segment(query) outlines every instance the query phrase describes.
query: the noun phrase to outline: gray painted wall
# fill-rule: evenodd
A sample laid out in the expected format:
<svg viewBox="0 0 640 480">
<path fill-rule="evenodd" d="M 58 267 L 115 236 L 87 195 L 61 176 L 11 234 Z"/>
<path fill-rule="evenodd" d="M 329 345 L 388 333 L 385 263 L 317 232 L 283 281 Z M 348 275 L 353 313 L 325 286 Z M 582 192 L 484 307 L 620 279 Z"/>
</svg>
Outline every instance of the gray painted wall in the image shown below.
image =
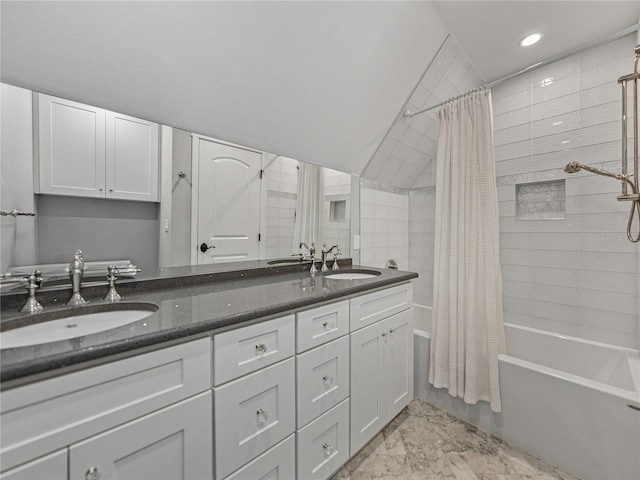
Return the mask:
<svg viewBox="0 0 640 480">
<path fill-rule="evenodd" d="M 159 225 L 158 212 L 159 204 L 155 203 L 117 200 L 93 199 L 43 195 L 36 195 L 37 213 L 37 237 L 39 264 L 70 262 L 76 249 L 80 248 L 83 252 L 86 261 L 129 259 L 145 271 L 158 268 L 159 240 L 158 235 Z"/>
<path fill-rule="evenodd" d="M 171 256 L 171 265 L 175 266 L 188 265 L 192 262 L 190 257 L 191 239 L 191 193 L 192 189 L 191 158 L 192 138 L 190 132 L 174 128 L 173 132 L 172 167 L 172 178 L 171 182 L 172 194 Z M 178 177 L 181 171 L 185 172 L 185 178 Z"/>
</svg>

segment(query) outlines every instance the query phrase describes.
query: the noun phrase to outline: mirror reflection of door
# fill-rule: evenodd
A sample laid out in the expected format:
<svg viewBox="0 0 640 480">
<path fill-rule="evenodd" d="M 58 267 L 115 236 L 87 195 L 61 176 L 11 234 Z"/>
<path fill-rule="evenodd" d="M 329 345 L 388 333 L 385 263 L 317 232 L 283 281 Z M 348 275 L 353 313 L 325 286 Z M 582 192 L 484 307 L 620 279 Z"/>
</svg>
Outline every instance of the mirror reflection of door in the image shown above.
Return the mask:
<svg viewBox="0 0 640 480">
<path fill-rule="evenodd" d="M 192 234 L 192 264 L 205 264 L 259 259 L 260 207 L 262 153 L 221 143 L 194 136 L 192 154 L 193 178 L 197 179 L 192 192 Z"/>
</svg>

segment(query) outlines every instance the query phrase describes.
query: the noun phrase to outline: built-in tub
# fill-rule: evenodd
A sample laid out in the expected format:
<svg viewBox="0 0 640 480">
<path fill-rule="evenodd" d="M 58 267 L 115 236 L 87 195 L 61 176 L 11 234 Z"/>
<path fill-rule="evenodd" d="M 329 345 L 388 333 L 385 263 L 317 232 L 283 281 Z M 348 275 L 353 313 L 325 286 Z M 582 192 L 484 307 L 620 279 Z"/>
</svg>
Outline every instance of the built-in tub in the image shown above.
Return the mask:
<svg viewBox="0 0 640 480">
<path fill-rule="evenodd" d="M 436 389 L 427 383 L 430 340 L 428 332 L 415 330 L 415 388 L 416 396 L 453 414 L 585 480 L 640 480 L 640 411 L 629 406 L 640 408 L 640 359 L 637 351 L 514 325 L 505 325 L 508 354 L 499 356 L 502 412 L 498 414 L 492 413 L 486 401 L 469 406 L 460 399 L 449 396 L 446 389 Z"/>
</svg>

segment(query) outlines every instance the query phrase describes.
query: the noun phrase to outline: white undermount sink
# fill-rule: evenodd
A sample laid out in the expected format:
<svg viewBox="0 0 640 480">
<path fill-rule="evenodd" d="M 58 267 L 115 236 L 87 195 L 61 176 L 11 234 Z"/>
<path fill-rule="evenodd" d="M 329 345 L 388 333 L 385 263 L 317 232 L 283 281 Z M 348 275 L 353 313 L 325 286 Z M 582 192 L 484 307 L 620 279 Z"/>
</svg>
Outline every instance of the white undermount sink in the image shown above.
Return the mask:
<svg viewBox="0 0 640 480">
<path fill-rule="evenodd" d="M 4 326 L 0 336 L 0 348 L 5 349 L 36 345 L 71 339 L 114 329 L 141 320 L 154 314 L 158 309 L 156 305 L 148 303 L 117 304 L 89 306 L 51 312 L 46 312 L 15 320 Z"/>
<path fill-rule="evenodd" d="M 353 270 L 349 271 L 336 273 L 330 273 L 325 275 L 325 278 L 333 280 L 355 280 L 373 278 L 380 275 L 382 273 L 372 270 Z"/>
</svg>

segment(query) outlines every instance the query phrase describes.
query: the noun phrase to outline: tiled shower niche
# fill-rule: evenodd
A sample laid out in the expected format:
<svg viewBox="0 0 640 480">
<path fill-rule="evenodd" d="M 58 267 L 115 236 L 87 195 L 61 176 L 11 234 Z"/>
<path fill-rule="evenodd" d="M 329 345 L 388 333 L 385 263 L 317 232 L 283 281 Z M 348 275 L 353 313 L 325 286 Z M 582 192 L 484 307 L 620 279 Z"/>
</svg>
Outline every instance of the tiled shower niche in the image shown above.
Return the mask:
<svg viewBox="0 0 640 480">
<path fill-rule="evenodd" d="M 558 180 L 521 184 L 515 184 L 516 214 L 516 220 L 556 220 L 565 218 L 565 179 Z"/>
</svg>

